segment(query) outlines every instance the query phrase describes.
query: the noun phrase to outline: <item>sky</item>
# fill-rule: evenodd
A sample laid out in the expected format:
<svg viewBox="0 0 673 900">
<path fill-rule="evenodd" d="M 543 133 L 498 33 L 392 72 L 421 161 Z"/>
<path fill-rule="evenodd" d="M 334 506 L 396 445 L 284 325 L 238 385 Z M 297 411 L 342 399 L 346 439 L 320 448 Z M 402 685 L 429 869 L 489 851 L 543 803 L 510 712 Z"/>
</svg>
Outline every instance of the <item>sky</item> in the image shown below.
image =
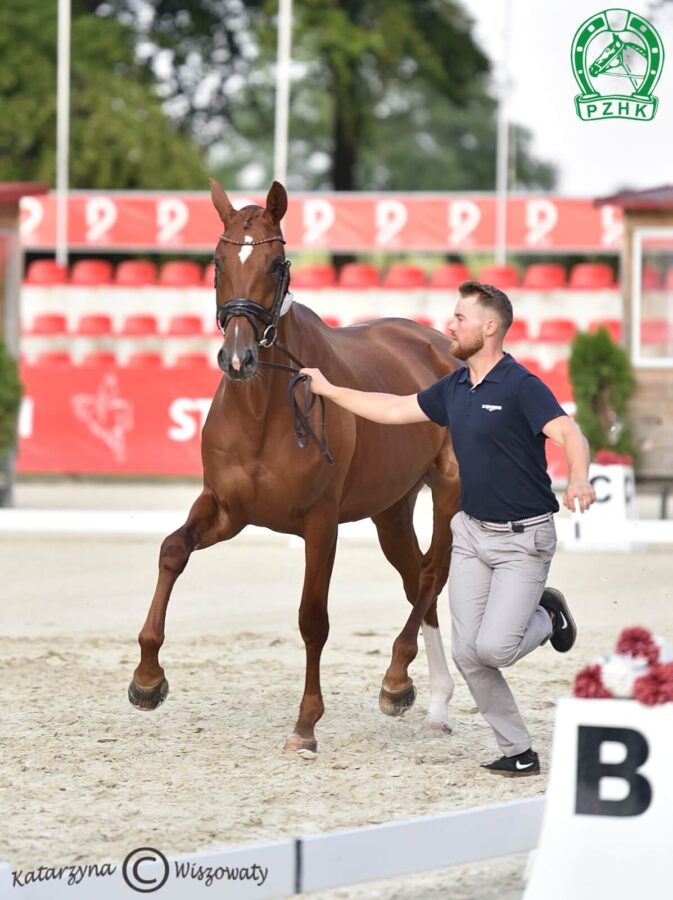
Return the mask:
<svg viewBox="0 0 673 900">
<path fill-rule="evenodd" d="M 661 4 L 646 0 L 626 0 L 620 7 L 645 16 L 659 32 L 666 53 L 661 77 L 654 91 L 660 105 L 652 121 L 605 120 L 584 122 L 576 115 L 574 99 L 580 92 L 570 65 L 570 53 L 574 35 L 581 24 L 593 14 L 612 7 L 600 0 L 468 0 L 461 0 L 475 22 L 475 36 L 494 63 L 503 59 L 505 11 L 509 6 L 509 119 L 529 128 L 534 137 L 533 150 L 537 156 L 556 165 L 558 170 L 558 193 L 567 196 L 604 196 L 625 188 L 641 189 L 673 182 L 673 2 Z"/>
</svg>

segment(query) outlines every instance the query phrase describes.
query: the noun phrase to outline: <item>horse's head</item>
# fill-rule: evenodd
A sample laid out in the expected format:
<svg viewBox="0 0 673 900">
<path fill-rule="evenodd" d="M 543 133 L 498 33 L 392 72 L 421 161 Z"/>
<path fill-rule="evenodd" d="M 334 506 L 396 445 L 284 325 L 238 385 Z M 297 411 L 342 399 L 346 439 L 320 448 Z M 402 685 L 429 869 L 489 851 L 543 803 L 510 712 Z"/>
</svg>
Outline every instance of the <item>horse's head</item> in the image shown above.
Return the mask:
<svg viewBox="0 0 673 900">
<path fill-rule="evenodd" d="M 218 325 L 223 335 L 223 344 L 218 354 L 218 365 L 228 377 L 238 380 L 250 379 L 258 371 L 258 346 L 270 346 L 274 342 L 280 316 L 286 311 L 289 279 L 289 262 L 285 259 L 283 238 L 280 229 L 280 223 L 287 209 L 287 196 L 283 185 L 274 181 L 267 196 L 265 208 L 251 205 L 237 211 L 218 182 L 211 179 L 211 197 L 225 228 L 215 251 L 215 283 Z"/>
</svg>

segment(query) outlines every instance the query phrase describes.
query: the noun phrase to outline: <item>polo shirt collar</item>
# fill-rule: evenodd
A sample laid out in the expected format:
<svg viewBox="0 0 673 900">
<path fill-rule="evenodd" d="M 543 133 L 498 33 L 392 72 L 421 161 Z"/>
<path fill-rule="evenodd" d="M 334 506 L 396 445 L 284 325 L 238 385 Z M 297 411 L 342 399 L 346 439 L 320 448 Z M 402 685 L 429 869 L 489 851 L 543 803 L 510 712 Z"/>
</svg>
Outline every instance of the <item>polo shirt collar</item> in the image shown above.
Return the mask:
<svg viewBox="0 0 673 900">
<path fill-rule="evenodd" d="M 505 351 L 503 358 L 486 374 L 480 383 L 488 381 L 500 383 L 514 363 L 514 359 L 509 353 Z M 467 381 L 469 374 L 469 367 L 466 365 L 462 370 L 458 378 L 458 383 L 463 383 Z"/>
</svg>

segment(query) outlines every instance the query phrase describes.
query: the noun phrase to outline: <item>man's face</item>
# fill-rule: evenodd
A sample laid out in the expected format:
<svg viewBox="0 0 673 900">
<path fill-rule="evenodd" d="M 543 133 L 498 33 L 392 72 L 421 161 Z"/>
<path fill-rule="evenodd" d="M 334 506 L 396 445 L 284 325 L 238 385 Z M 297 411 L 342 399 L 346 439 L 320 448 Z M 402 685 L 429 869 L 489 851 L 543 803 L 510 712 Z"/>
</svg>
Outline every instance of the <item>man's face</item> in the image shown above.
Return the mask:
<svg viewBox="0 0 673 900">
<path fill-rule="evenodd" d="M 467 360 L 484 347 L 484 339 L 485 309 L 478 302 L 476 295 L 466 297 L 462 297 L 458 300 L 453 317 L 449 322 L 447 327 L 448 335 L 451 340 L 451 353 L 459 359 Z"/>
</svg>

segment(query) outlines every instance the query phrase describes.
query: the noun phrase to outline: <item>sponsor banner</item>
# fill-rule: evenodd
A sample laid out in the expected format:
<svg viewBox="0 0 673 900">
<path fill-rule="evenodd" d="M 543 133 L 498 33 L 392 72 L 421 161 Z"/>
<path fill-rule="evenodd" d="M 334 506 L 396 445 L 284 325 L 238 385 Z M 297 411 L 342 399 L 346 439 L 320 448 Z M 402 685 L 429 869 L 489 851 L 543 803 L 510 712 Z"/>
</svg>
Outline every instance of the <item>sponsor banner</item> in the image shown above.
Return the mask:
<svg viewBox="0 0 673 900">
<path fill-rule="evenodd" d="M 105 368 L 84 366 L 58 367 L 26 365 L 21 368 L 24 393 L 19 421 L 19 449 L 16 470 L 23 473 L 154 475 L 199 476 L 202 470 L 200 448 L 202 427 L 221 376 L 219 370 Z M 553 482 L 567 480 L 563 451 L 549 440 L 547 446 L 548 469 Z"/>
<path fill-rule="evenodd" d="M 330 251 L 415 250 L 451 252 L 490 251 L 495 247 L 495 199 L 493 195 L 447 194 L 388 195 L 334 193 L 321 195 L 293 195 L 282 227 L 291 250 L 325 249 Z M 208 194 L 116 193 L 75 192 L 69 196 L 69 241 L 71 248 L 91 250 L 211 252 L 222 227 Z M 539 195 L 509 197 L 507 209 L 507 242 L 511 252 L 619 252 L 622 238 L 621 209 L 612 205 L 596 207 L 592 200 Z M 52 250 L 55 245 L 55 195 L 21 199 L 21 237 L 24 250 Z M 230 195 L 236 208 L 252 203 L 264 205 L 264 195 Z"/>
<path fill-rule="evenodd" d="M 201 430 L 221 375 L 218 370 L 114 369 L 82 366 L 54 369 L 48 366 L 24 366 L 22 370 L 24 393 L 19 426 L 20 437 L 17 470 L 23 473 L 197 475 L 201 472 Z"/>
</svg>

